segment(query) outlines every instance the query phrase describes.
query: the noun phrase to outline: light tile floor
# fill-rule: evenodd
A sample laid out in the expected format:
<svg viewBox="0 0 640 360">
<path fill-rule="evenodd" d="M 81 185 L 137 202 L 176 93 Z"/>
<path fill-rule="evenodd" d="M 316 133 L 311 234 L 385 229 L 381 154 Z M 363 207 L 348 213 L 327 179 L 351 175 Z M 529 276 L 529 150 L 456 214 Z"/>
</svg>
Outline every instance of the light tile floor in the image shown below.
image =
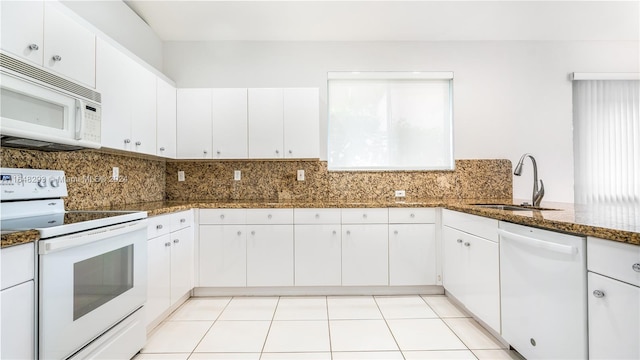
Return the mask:
<svg viewBox="0 0 640 360">
<path fill-rule="evenodd" d="M 315 359 L 319 360 L 418 359 L 521 359 L 517 353 L 508 350 L 473 319 L 444 296 L 349 296 L 305 297 L 239 297 L 191 298 L 151 333 L 145 346 L 134 360 L 182 360 L 249 359 L 258 360 Z"/>
</svg>

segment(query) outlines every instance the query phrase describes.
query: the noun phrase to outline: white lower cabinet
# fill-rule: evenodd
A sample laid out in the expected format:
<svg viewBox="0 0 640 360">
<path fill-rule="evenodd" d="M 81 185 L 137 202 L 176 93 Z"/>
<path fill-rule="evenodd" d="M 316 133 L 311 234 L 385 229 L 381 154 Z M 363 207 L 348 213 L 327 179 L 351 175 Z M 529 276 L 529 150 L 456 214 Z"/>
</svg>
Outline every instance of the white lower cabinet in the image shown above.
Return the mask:
<svg viewBox="0 0 640 360">
<path fill-rule="evenodd" d="M 247 285 L 246 272 L 246 225 L 242 224 L 216 225 L 201 225 L 199 229 L 199 286 L 206 287 L 243 287 Z"/>
<path fill-rule="evenodd" d="M 333 224 L 313 225 L 309 224 L 297 225 L 296 223 L 294 236 L 295 240 L 295 286 L 341 286 L 341 228 L 340 224 Z"/>
<path fill-rule="evenodd" d="M 343 224 L 342 231 L 342 285 L 349 286 L 384 286 L 389 285 L 388 268 L 388 224 Z"/>
<path fill-rule="evenodd" d="M 147 327 L 154 324 L 159 317 L 173 306 L 194 287 L 194 243 L 192 210 L 154 217 L 149 219 L 147 249 L 147 268 L 148 272 L 147 287 L 147 302 L 145 306 L 145 312 Z"/>
<path fill-rule="evenodd" d="M 493 233 L 497 236 L 498 223 L 494 220 L 471 215 L 452 212 L 444 209 L 443 218 L 443 268 L 443 284 L 446 290 L 461 302 L 467 309 L 497 332 L 501 331 L 500 301 L 499 245 L 496 241 L 474 235 L 463 230 L 473 229 L 483 229 L 482 233 L 494 238 Z"/>
<path fill-rule="evenodd" d="M 294 264 L 293 225 L 271 225 L 259 224 L 259 225 L 247 225 L 247 286 L 294 286 Z"/>
<path fill-rule="evenodd" d="M 640 359 L 640 246 L 589 237 L 587 241 L 588 295 L 589 359 Z"/>
</svg>

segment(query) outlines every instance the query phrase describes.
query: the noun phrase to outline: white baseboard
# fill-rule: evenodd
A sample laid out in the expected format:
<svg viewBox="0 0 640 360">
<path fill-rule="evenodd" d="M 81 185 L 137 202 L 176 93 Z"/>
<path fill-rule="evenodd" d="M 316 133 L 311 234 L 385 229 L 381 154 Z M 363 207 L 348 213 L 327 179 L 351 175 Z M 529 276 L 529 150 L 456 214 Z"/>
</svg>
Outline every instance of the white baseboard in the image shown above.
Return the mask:
<svg viewBox="0 0 640 360">
<path fill-rule="evenodd" d="M 218 296 L 316 296 L 339 295 L 440 295 L 444 294 L 444 287 L 437 285 L 431 285 L 427 286 L 364 286 L 306 287 L 198 287 L 193 289 L 193 296 L 197 297 Z"/>
</svg>

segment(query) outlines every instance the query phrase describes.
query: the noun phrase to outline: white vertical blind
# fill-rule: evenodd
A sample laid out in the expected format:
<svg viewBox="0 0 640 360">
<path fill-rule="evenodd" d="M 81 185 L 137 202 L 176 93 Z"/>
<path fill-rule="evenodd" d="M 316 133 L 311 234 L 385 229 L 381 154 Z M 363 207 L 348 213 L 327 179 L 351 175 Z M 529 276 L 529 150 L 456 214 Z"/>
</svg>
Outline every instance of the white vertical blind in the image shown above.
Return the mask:
<svg viewBox="0 0 640 360">
<path fill-rule="evenodd" d="M 586 204 L 623 204 L 636 205 L 640 204 L 640 80 L 581 80 L 573 82 L 574 145 L 575 183 L 575 202 Z"/>
</svg>

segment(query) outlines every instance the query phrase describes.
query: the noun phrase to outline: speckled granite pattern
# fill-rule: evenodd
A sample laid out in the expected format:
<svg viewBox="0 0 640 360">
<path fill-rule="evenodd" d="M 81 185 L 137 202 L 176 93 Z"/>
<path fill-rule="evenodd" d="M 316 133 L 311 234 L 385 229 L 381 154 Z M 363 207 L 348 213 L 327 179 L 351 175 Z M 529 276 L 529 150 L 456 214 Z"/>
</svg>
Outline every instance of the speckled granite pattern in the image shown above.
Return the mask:
<svg viewBox="0 0 640 360">
<path fill-rule="evenodd" d="M 46 152 L 0 148 L 0 163 L 1 167 L 18 168 L 40 168 L 65 170 L 69 196 L 65 200 L 65 207 L 69 210 L 76 210 L 127 204 L 132 203 L 163 200 L 165 195 L 165 160 L 155 160 L 91 150 L 86 150 L 70 152 Z M 121 181 L 117 182 L 111 180 L 111 173 L 114 166 L 119 167 Z"/>
<path fill-rule="evenodd" d="M 168 161 L 166 167 L 166 199 L 170 201 L 215 200 L 255 200 L 284 201 L 289 200 L 394 201 L 394 190 L 406 190 L 406 200 L 419 199 L 510 198 L 512 194 L 511 162 L 507 160 L 456 160 L 456 169 L 452 171 L 405 171 L 383 172 L 328 172 L 327 163 L 322 161 Z M 296 181 L 296 173 L 299 168 L 305 170 L 305 181 Z M 242 170 L 242 181 L 233 181 L 233 170 Z M 177 182 L 177 171 L 185 171 L 186 182 Z"/>
<path fill-rule="evenodd" d="M 39 239 L 39 232 L 36 230 L 29 230 L 25 231 L 20 231 L 12 233 L 4 234 L 1 235 L 0 244 L 0 248 L 3 248 L 11 246 L 18 245 L 35 241 Z"/>
</svg>

